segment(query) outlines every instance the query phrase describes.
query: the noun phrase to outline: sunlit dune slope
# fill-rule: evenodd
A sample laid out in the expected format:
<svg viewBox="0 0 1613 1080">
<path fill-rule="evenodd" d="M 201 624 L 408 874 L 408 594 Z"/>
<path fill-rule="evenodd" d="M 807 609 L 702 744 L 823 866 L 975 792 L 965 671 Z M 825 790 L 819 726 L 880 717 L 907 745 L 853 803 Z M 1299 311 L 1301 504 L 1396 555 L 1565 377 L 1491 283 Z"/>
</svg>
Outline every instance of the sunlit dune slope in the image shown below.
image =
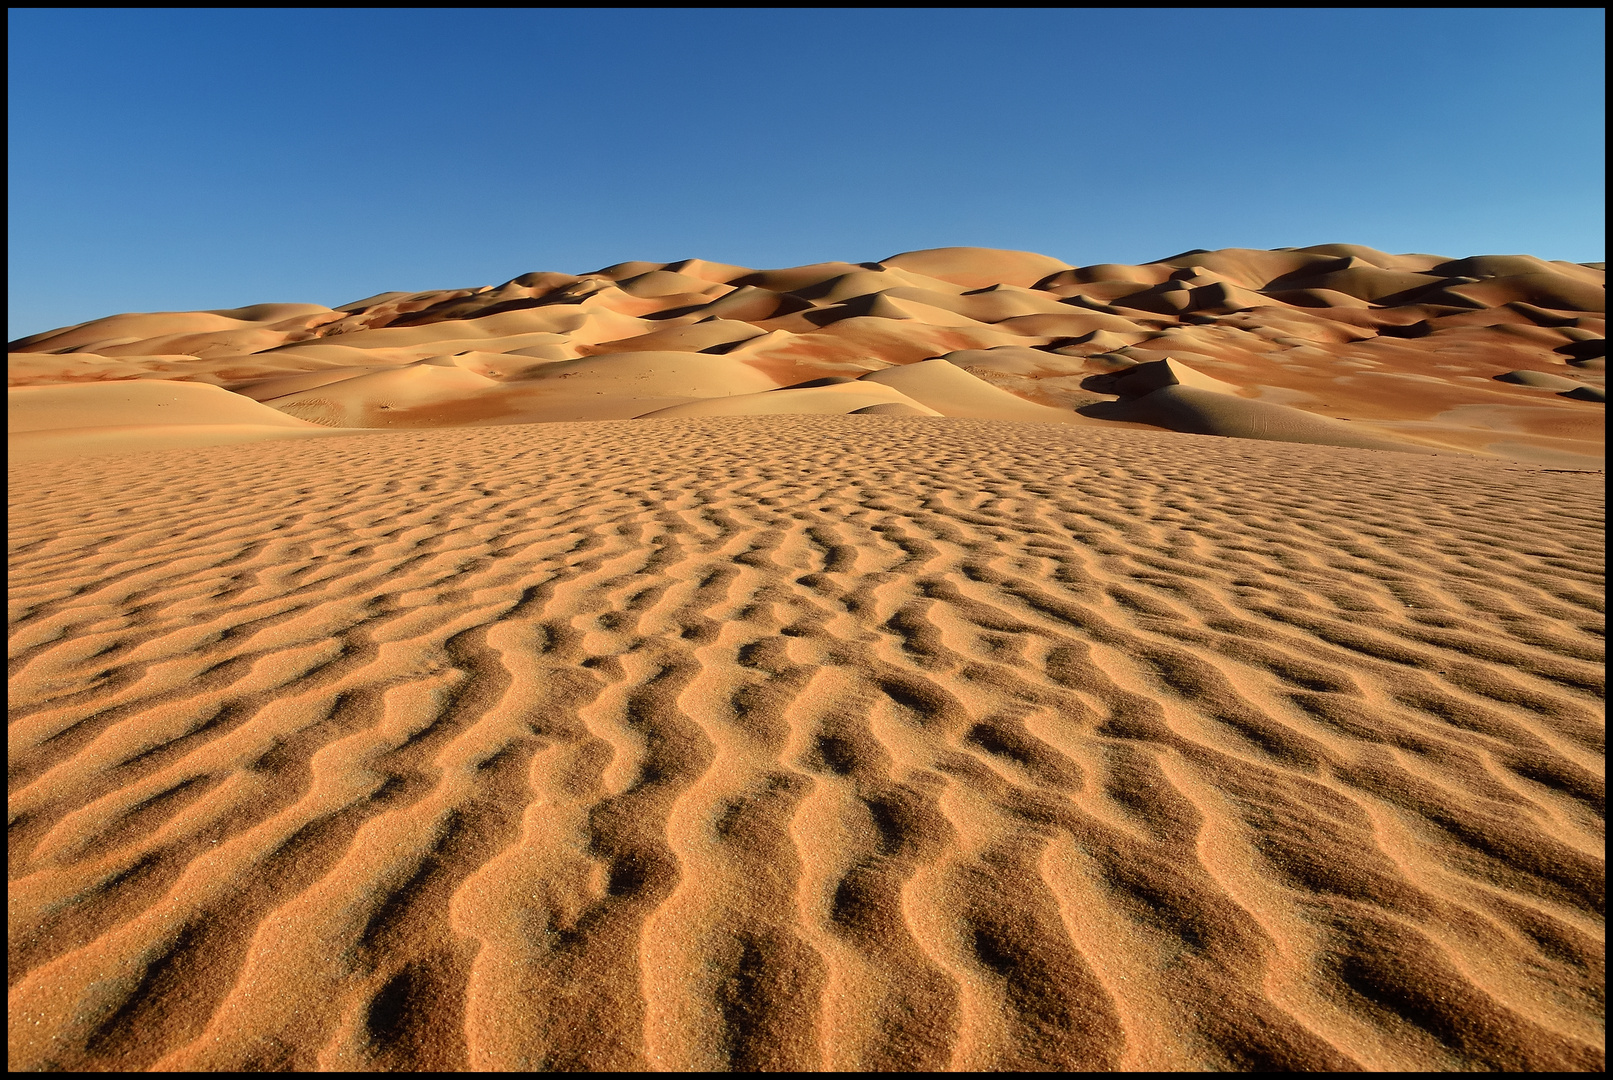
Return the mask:
<svg viewBox="0 0 1613 1080">
<path fill-rule="evenodd" d="M 309 423 L 209 384 L 138 380 L 106 383 L 77 383 L 11 388 L 8 394 L 8 444 L 12 461 L 43 460 L 60 456 L 217 445 L 289 438 L 326 437 L 344 433 Z"/>
</svg>

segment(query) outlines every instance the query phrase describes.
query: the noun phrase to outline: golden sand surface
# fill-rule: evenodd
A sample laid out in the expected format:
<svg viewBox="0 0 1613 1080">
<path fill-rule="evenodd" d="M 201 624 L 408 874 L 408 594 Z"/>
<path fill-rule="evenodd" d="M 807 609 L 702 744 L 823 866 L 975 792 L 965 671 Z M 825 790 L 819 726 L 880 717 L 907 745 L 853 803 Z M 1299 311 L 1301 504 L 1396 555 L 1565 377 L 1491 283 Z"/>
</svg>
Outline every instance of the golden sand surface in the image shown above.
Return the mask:
<svg viewBox="0 0 1613 1080">
<path fill-rule="evenodd" d="M 1049 423 L 891 414 L 721 415 L 381 431 L 121 452 L 44 453 L 10 467 L 9 1062 L 11 1069 L 1600 1069 L 1603 1064 L 1603 479 L 1598 473 L 1447 451 L 1419 453 L 1162 432 L 1127 422 Z M 1565 414 L 1597 405 L 1497 383 Z"/>
<path fill-rule="evenodd" d="M 691 259 L 359 300 L 113 316 L 11 342 L 9 364 L 8 1060 L 12 1070 L 1225 1069 L 1601 1069 L 1604 1055 L 1604 267 L 1511 256 L 1397 255 L 1332 243 L 1303 249 L 1194 251 L 1150 264 L 1076 267 L 1035 253 L 957 247 L 767 271 Z"/>
</svg>

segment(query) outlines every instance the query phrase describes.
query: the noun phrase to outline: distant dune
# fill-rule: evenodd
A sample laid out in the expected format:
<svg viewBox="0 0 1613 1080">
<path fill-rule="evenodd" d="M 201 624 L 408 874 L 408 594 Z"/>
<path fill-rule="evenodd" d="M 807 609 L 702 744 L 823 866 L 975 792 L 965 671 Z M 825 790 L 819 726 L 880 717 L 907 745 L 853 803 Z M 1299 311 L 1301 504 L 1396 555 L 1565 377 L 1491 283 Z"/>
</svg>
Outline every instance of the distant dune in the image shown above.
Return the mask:
<svg viewBox="0 0 1613 1080">
<path fill-rule="evenodd" d="M 10 386 L 33 387 L 148 380 L 213 383 L 309 424 L 342 429 L 445 427 L 669 416 L 851 413 L 877 405 L 921 406 L 944 416 L 1153 428 L 1243 438 L 1456 452 L 1567 467 L 1598 467 L 1603 455 L 1605 292 L 1603 267 L 1517 256 L 1394 255 L 1336 243 L 1300 249 L 1194 251 L 1149 264 L 1075 267 L 1037 253 L 953 247 L 904 253 L 877 263 L 831 263 L 767 271 L 698 260 L 623 263 L 581 276 L 536 271 L 495 287 L 384 294 L 329 310 L 306 304 L 265 304 L 223 311 L 117 315 L 10 343 Z M 17 442 L 32 457 L 158 444 L 173 421 L 131 398 L 119 432 L 90 433 L 104 418 L 77 423 L 65 407 L 54 407 L 51 426 L 74 431 Z M 1166 359 L 1204 379 L 1192 386 L 1219 394 L 1120 395 L 1102 376 Z M 804 393 L 796 388 L 828 378 L 859 379 L 895 388 Z M 899 377 L 890 370 L 936 359 L 957 371 Z M 86 398 L 86 416 L 104 417 L 104 398 Z"/>
<path fill-rule="evenodd" d="M 1601 1070 L 1605 1064 L 1605 610 L 1602 269 L 1509 255 L 1452 259 L 1332 245 L 1298 250 L 1193 252 L 1151 264 L 1073 267 L 1039 254 L 957 248 L 770 271 L 694 260 L 524 275 L 499 287 L 379 295 L 337 309 L 273 303 L 228 311 L 114 316 L 12 343 L 9 470 L 8 1065 L 13 1071 L 506 1070 Z"/>
</svg>

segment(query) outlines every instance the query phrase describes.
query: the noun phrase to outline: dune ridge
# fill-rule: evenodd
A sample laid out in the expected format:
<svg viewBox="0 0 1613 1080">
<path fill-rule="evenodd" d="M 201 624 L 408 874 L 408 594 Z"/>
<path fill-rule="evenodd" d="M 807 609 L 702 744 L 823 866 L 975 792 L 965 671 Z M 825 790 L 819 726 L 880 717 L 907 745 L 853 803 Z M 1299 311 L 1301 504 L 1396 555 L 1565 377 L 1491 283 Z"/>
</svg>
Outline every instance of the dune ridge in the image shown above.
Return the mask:
<svg viewBox="0 0 1613 1080">
<path fill-rule="evenodd" d="M 11 467 L 8 1048 L 12 1069 L 1601 1069 L 1603 1063 L 1604 688 L 1601 476 L 1514 462 L 1188 435 L 1099 421 L 1056 423 L 881 415 L 709 416 L 362 432 L 235 446 L 41 460 Z M 684 301 L 742 267 L 636 264 L 585 288 Z M 1328 288 L 1376 292 L 1440 268 L 1383 267 L 1355 250 L 1288 253 L 1286 276 L 1327 265 Z M 446 299 L 390 294 L 341 317 L 480 302 L 466 290 Z M 1252 258 L 1189 253 L 1187 265 L 1250 289 Z M 893 380 L 825 383 L 905 394 L 915 368 L 870 365 Z M 961 290 L 976 286 L 935 257 L 899 264 Z M 1002 260 L 995 275 L 1073 275 L 1081 272 Z"/>
</svg>

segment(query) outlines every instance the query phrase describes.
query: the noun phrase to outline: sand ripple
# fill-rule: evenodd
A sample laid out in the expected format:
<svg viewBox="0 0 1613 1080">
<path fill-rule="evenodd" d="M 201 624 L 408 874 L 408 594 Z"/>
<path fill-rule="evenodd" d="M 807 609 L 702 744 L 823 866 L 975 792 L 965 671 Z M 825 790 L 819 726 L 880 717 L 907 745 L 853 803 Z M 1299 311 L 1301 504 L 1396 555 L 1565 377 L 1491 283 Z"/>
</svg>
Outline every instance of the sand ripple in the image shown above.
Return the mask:
<svg viewBox="0 0 1613 1080">
<path fill-rule="evenodd" d="M 1600 1069 L 1603 1043 L 1603 610 L 1601 477 L 1500 462 L 994 421 L 818 416 L 711 418 L 416 431 L 38 463 L 12 476 L 9 1041 L 12 1069 L 1020 1069 Z"/>
</svg>

